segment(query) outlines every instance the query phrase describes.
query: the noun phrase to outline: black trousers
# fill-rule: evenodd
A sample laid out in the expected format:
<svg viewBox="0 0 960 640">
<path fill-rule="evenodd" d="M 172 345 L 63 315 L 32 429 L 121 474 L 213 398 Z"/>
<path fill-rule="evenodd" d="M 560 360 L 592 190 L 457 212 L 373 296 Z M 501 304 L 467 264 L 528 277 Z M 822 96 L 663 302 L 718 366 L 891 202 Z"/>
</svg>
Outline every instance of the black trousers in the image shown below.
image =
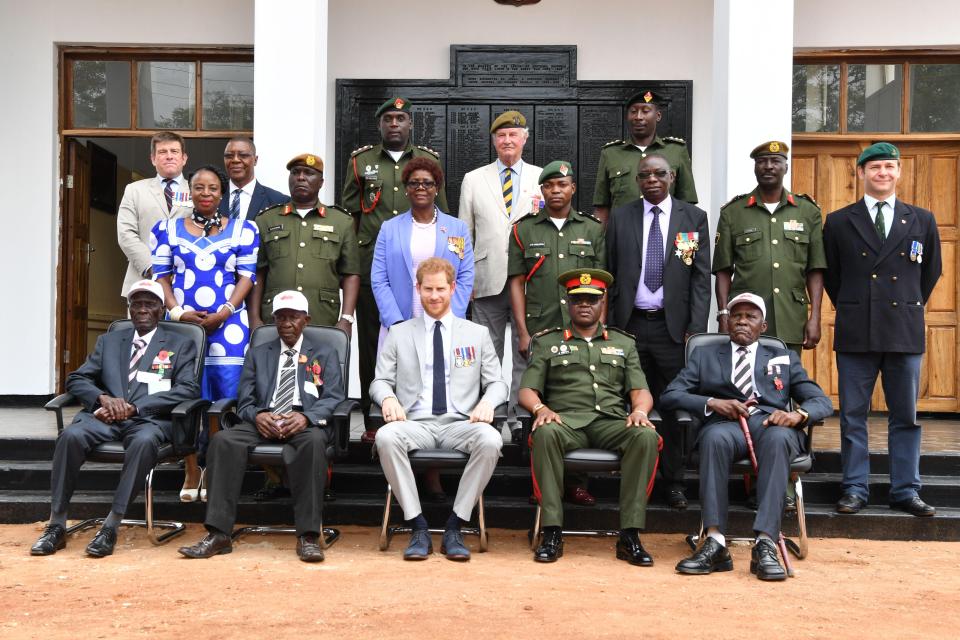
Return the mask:
<svg viewBox="0 0 960 640">
<path fill-rule="evenodd" d="M 367 428 L 370 428 L 369 415 L 371 403 L 369 392 L 369 388 L 375 376 L 375 372 L 380 326 L 380 318 L 378 308 L 370 284 L 361 284 L 358 293 L 357 308 L 355 317 L 358 336 L 357 344 L 361 402 L 361 407 Z"/>
<path fill-rule="evenodd" d="M 111 510 L 122 515 L 136 497 L 150 470 L 157 464 L 159 447 L 169 439 L 167 432 L 168 424 L 145 418 L 136 418 L 115 424 L 105 424 L 88 412 L 81 410 L 70 425 L 64 429 L 57 438 L 51 472 L 51 505 L 53 511 L 66 511 L 74 491 L 79 473 L 89 451 L 101 443 L 122 440 L 126 452 Z"/>
<path fill-rule="evenodd" d="M 656 407 L 663 391 L 682 369 L 684 365 L 684 345 L 674 342 L 667 329 L 664 313 L 661 311 L 653 313 L 635 310 L 627 323 L 626 330 L 636 337 L 636 345 L 641 365 Z M 660 410 L 662 421 L 657 430 L 663 439 L 663 447 L 660 458 L 660 471 L 668 489 L 675 488 L 683 489 L 684 473 L 684 457 L 682 433 L 673 412 L 664 412 Z"/>
<path fill-rule="evenodd" d="M 220 431 L 211 438 L 206 467 L 208 498 L 205 525 L 230 535 L 235 523 L 237 506 L 247 465 L 249 450 L 260 443 L 279 443 L 280 441 L 264 438 L 252 423 L 242 423 Z M 284 441 L 282 456 L 294 502 L 294 522 L 297 535 L 320 534 L 322 522 L 322 507 L 328 466 L 326 454 L 328 434 L 325 428 L 310 427 Z"/>
</svg>

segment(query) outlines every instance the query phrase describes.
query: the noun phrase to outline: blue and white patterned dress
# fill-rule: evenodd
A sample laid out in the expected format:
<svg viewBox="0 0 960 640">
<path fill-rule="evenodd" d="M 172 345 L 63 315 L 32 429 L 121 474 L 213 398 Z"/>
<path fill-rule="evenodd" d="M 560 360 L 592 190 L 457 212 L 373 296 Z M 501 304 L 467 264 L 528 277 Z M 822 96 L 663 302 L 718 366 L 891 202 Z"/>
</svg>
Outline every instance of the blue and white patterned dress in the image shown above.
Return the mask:
<svg viewBox="0 0 960 640">
<path fill-rule="evenodd" d="M 196 237 L 187 232 L 185 226 L 190 218 L 160 220 L 154 227 L 149 240 L 152 253 L 152 266 L 155 279 L 172 274 L 172 284 L 177 303 L 187 311 L 194 310 L 215 313 L 220 306 L 230 298 L 237 282 L 243 276 L 255 282 L 259 235 L 257 225 L 251 221 L 229 220 L 227 225 L 219 234 L 208 237 Z M 243 304 L 219 329 L 208 335 L 201 396 L 212 401 L 228 397 L 236 397 L 243 361 L 249 342 L 249 322 L 246 308 Z"/>
</svg>

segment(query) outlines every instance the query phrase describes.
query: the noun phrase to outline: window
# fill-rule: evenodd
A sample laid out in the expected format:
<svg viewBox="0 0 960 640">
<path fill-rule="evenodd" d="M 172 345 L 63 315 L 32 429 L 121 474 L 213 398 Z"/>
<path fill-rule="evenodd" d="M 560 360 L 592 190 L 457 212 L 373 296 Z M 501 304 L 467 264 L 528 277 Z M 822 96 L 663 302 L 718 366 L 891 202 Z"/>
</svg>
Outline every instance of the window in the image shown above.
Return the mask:
<svg viewBox="0 0 960 640">
<path fill-rule="evenodd" d="M 793 80 L 793 131 L 798 132 L 839 132 L 840 65 L 794 65 Z"/>
</svg>

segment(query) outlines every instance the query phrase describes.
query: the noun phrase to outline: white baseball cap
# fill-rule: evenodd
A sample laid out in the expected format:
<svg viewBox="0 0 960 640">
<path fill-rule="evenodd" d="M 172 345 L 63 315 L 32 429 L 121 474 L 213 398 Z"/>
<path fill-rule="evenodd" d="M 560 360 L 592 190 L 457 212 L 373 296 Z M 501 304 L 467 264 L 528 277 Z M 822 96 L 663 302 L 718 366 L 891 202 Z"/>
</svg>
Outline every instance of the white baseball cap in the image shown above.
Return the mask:
<svg viewBox="0 0 960 640">
<path fill-rule="evenodd" d="M 753 305 L 760 309 L 762 315 L 765 319 L 766 311 L 765 304 L 763 298 L 752 293 L 741 293 L 728 301 L 727 308 L 728 310 L 732 310 L 734 306 L 740 303 L 748 303 Z"/>
<path fill-rule="evenodd" d="M 300 292 L 293 290 L 289 290 L 279 293 L 274 297 L 272 311 L 274 314 L 278 311 L 284 309 L 289 309 L 308 313 L 308 302 L 305 296 Z"/>
<path fill-rule="evenodd" d="M 156 281 L 144 279 L 133 283 L 126 295 L 128 301 L 134 293 L 141 291 L 149 292 L 156 296 L 162 303 L 164 300 L 164 294 L 162 286 Z"/>
</svg>

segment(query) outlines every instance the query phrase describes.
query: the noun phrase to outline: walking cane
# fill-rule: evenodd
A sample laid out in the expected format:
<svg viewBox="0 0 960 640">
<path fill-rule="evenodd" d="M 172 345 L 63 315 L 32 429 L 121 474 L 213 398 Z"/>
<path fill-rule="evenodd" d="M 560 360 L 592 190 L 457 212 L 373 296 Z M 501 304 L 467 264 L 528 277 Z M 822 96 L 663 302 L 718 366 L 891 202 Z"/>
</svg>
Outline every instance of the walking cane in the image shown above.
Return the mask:
<svg viewBox="0 0 960 640">
<path fill-rule="evenodd" d="M 744 435 L 751 463 L 754 473 L 758 475 L 758 463 L 752 438 L 749 429 L 746 417 L 741 415 L 739 418 L 739 425 Z M 780 531 L 777 545 L 784 562 L 785 569 L 788 576 L 792 578 L 794 575 L 792 564 L 789 558 L 785 540 L 782 531 Z M 750 398 L 744 403 L 748 408 L 758 405 L 756 398 Z"/>
</svg>

